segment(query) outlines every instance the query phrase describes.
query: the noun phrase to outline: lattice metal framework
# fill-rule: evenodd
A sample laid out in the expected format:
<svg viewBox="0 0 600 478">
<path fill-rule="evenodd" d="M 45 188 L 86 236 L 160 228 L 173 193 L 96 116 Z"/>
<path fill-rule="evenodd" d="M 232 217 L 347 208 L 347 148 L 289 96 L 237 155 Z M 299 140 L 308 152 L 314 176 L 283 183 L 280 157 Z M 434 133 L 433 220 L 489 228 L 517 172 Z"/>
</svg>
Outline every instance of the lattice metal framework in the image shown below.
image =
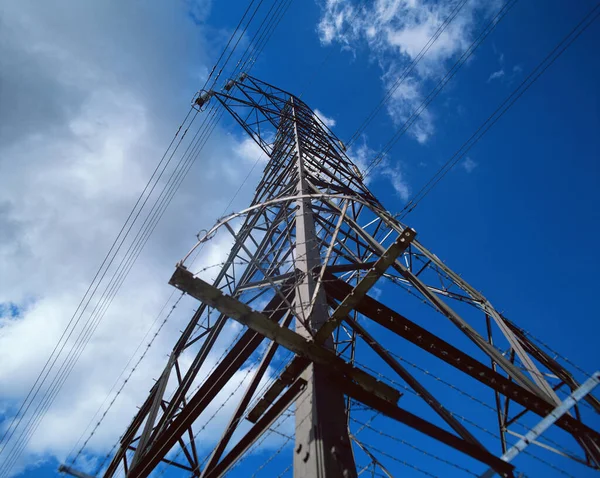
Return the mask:
<svg viewBox="0 0 600 478">
<path fill-rule="evenodd" d="M 397 221 L 369 191 L 360 172 L 348 157 L 342 143 L 297 96 L 245 75 L 228 83 L 221 92 L 203 92 L 195 102 L 200 109 L 208 101 L 219 101 L 270 158 L 249 209 L 221 219 L 193 248 L 227 235 L 232 245 L 227 261 L 211 284 L 185 267 L 190 254 L 178 265 L 170 283 L 201 302 L 173 349 L 166 367 L 124 435 L 104 477 L 112 477 L 121 469 L 131 478 L 147 476 L 163 461 L 193 476 L 222 477 L 284 413 L 295 413 L 295 445 L 291 449 L 294 476 L 356 476 L 362 470 L 373 468 L 388 475 L 384 458 L 377 457 L 352 427 L 353 413 L 366 408 L 400 424 L 397 434 L 411 429 L 481 469 L 493 468 L 500 476 L 514 476 L 513 466 L 497 458 L 506 448 L 511 425 L 529 415 L 546 416 L 560 402 L 559 393 L 576 389 L 580 385 L 571 373 L 507 319 L 481 294 L 420 243 L 412 229 Z M 463 422 L 439 394 L 399 359 L 415 354 L 447 380 L 480 392 L 492 402 L 499 438 L 494 444 Z M 223 399 L 221 391 L 237 378 L 240 370 L 251 367 L 252 373 L 219 439 L 205 437 L 199 424 Z M 555 424 L 583 450 L 583 462 L 592 467 L 600 465 L 600 434 L 584 424 L 578 407 L 573 415 L 565 415 Z M 233 319 L 243 325 L 242 332 L 211 370 L 208 359 L 222 331 Z M 427 318 L 407 318 L 411 296 L 416 296 L 429 312 Z M 273 363 L 285 351 L 293 354 L 279 373 Z M 589 406 L 600 413 L 600 402 L 590 395 L 586 399 Z M 417 397 L 402 395 L 398 383 Z M 365 455 L 368 464 L 362 468 L 356 461 Z M 211 453 L 202 452 L 209 442 Z M 380 380 L 394 374 L 395 380 Z"/>
</svg>

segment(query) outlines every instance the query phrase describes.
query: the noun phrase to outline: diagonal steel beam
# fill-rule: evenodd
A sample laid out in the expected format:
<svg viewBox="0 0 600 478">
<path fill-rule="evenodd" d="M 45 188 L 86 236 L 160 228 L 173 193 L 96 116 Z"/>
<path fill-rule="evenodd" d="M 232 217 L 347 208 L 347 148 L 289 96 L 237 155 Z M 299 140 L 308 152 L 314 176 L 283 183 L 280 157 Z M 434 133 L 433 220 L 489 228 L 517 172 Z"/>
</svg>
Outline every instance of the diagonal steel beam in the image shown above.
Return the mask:
<svg viewBox="0 0 600 478">
<path fill-rule="evenodd" d="M 402 337 L 480 382 L 501 393 L 512 400 L 539 415 L 544 417 L 553 411 L 553 405 L 458 349 L 442 339 L 371 297 L 367 296 L 356 307 L 357 311 L 382 326 Z M 557 425 L 574 436 L 589 439 L 596 444 L 600 444 L 600 434 L 569 415 L 565 415 L 557 421 Z M 350 290 L 351 286 L 332 275 L 327 275 L 326 288 L 329 295 L 338 300 L 343 300 Z"/>
<path fill-rule="evenodd" d="M 417 233 L 413 230 L 407 227 L 398 237 L 392 245 L 388 247 L 360 281 L 342 301 L 337 307 L 329 319 L 318 331 L 315 336 L 315 342 L 321 343 L 329 337 L 333 331 L 339 324 L 362 299 L 381 277 L 386 271 L 396 260 L 409 246 Z"/>
<path fill-rule="evenodd" d="M 427 421 L 408 411 L 366 392 L 355 384 L 341 376 L 336 376 L 335 380 L 345 393 L 356 400 L 388 417 L 408 426 L 441 442 L 491 467 L 504 477 L 513 477 L 513 471 L 514 467 L 487 451 Z"/>
<path fill-rule="evenodd" d="M 306 382 L 302 379 L 298 379 L 286 392 L 253 427 L 249 430 L 223 459 L 213 468 L 206 473 L 206 478 L 217 478 L 223 476 L 229 469 L 248 449 L 290 406 L 302 392 L 306 386 Z"/>
<path fill-rule="evenodd" d="M 284 347 L 299 355 L 307 358 L 316 363 L 327 365 L 333 371 L 349 377 L 361 387 L 387 401 L 396 403 L 400 397 L 400 393 L 391 387 L 377 380 L 367 373 L 348 364 L 328 349 L 311 341 L 305 340 L 301 335 L 270 320 L 260 312 L 255 311 L 245 304 L 230 296 L 223 294 L 220 290 L 199 278 L 195 277 L 180 264 L 171 278 L 170 284 L 187 293 L 191 296 L 217 309 L 225 315 L 234 319 L 265 337 L 277 342 Z"/>
<path fill-rule="evenodd" d="M 187 405 L 155 436 L 137 462 L 129 471 L 128 478 L 137 478 L 147 476 L 167 454 L 200 415 L 241 367 L 251 356 L 262 342 L 264 338 L 252 330 L 247 330 L 218 365 L 194 395 L 187 401 Z M 265 310 L 273 310 L 267 320 L 279 321 L 284 316 L 284 310 L 277 306 L 282 303 L 276 295 L 266 306 Z M 121 456 L 125 459 L 126 455 Z"/>
<path fill-rule="evenodd" d="M 415 390 L 436 413 L 442 418 L 465 440 L 485 450 L 483 445 L 454 417 L 452 413 L 445 408 L 426 388 L 395 359 L 391 355 L 382 345 L 378 342 L 357 322 L 348 315 L 345 319 L 358 333 L 373 350 L 410 386 Z"/>
<path fill-rule="evenodd" d="M 250 402 L 270 364 L 279 346 L 278 342 L 271 342 L 268 349 L 245 392 L 236 409 L 221 438 L 212 453 L 209 460 L 201 474 L 201 478 L 207 477 L 220 459 L 245 412 Z M 287 327 L 290 325 L 293 315 L 290 312 L 284 320 L 282 326 Z"/>
</svg>

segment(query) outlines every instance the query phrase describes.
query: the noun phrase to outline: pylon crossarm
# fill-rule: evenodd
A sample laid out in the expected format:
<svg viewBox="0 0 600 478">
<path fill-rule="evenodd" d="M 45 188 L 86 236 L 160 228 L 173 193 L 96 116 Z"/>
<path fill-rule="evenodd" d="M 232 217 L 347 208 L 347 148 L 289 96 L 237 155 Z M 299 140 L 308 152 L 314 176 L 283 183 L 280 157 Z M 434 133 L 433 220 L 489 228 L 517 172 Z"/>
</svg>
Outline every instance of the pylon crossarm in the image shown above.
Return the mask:
<svg viewBox="0 0 600 478">
<path fill-rule="evenodd" d="M 275 341 L 285 348 L 314 362 L 330 367 L 332 371 L 337 372 L 353 380 L 368 392 L 376 394 L 384 400 L 394 403 L 400 398 L 400 393 L 393 388 L 377 380 L 367 373 L 348 364 L 342 359 L 336 356 L 334 352 L 311 341 L 305 340 L 302 336 L 295 332 L 271 321 L 265 316 L 232 297 L 223 294 L 220 290 L 199 278 L 195 277 L 183 267 L 178 266 L 169 283 L 191 296 L 220 310 L 223 314 L 234 319 L 265 337 Z"/>
</svg>

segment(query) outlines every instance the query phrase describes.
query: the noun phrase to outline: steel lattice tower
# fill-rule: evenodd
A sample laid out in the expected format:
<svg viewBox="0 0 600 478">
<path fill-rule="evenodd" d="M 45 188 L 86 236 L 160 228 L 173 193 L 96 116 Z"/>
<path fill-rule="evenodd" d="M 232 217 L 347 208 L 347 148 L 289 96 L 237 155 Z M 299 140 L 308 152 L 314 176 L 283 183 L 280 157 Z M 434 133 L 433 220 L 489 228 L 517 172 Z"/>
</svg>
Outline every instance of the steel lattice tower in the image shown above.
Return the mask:
<svg viewBox="0 0 600 478">
<path fill-rule="evenodd" d="M 498 457 L 507 450 L 506 433 L 516 416 L 533 415 L 546 418 L 561 402 L 557 391 L 563 386 L 570 393 L 580 386 L 571 373 L 503 315 L 491 303 L 417 240 L 415 231 L 400 222 L 370 193 L 358 168 L 349 159 L 343 145 L 300 98 L 254 78 L 244 75 L 228 82 L 222 91 L 203 92 L 195 102 L 200 109 L 209 101 L 219 101 L 270 158 L 249 209 L 223 218 L 200 239 L 195 249 L 219 234 L 229 236 L 233 244 L 226 262 L 211 284 L 185 267 L 189 255 L 179 264 L 169 283 L 201 302 L 171 353 L 167 365 L 122 438 L 104 476 L 109 478 L 121 469 L 131 478 L 147 476 L 163 461 L 195 476 L 220 477 L 285 413 L 295 415 L 294 477 L 357 477 L 356 452 L 372 453 L 349 430 L 349 417 L 359 403 L 398 423 L 398 430 L 412 429 L 481 465 L 482 472 L 489 467 L 502 476 L 513 476 L 514 466 Z M 479 438 L 393 354 L 391 350 L 413 350 L 438 362 L 440 372 L 453 374 L 488 393 L 496 410 L 500 443 L 493 449 Z M 197 448 L 203 439 L 197 424 L 238 371 L 250 364 L 254 370 L 233 413 L 208 457 L 202 460 Z M 584 453 L 588 466 L 600 465 L 600 434 L 584 424 L 577 408 L 575 415 L 565 414 L 554 425 L 572 437 Z M 436 323 L 420 324 L 402 314 L 396 297 L 414 295 L 436 311 Z M 206 362 L 226 324 L 234 319 L 245 328 L 211 371 Z M 423 407 L 412 410 L 402 405 L 405 399 L 397 388 L 372 372 L 379 367 L 389 369 L 421 400 Z M 261 387 L 278 351 L 290 351 L 294 354 L 267 387 Z M 454 346 L 436 331 L 451 324 L 460 338 Z M 584 399 L 598 413 L 600 402 L 589 394 Z M 360 366 L 361 354 L 369 354 L 370 369 Z M 166 455 L 178 448 L 178 461 Z"/>
</svg>

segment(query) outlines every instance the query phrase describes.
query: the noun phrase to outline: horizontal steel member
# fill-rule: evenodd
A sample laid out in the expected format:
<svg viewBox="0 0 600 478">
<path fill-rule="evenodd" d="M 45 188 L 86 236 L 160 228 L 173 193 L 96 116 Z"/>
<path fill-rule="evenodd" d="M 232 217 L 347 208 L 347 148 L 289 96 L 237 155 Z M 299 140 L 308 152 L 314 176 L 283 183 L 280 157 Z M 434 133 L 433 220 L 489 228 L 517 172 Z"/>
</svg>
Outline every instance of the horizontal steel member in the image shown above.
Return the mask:
<svg viewBox="0 0 600 478">
<path fill-rule="evenodd" d="M 304 338 L 289 328 L 285 328 L 271 321 L 262 313 L 255 311 L 245 304 L 230 296 L 223 294 L 219 289 L 196 277 L 183 266 L 178 266 L 170 281 L 171 284 L 195 298 L 217 309 L 222 313 L 249 327 L 265 337 L 275 341 L 289 350 L 314 362 L 326 365 L 334 371 L 350 378 L 366 390 L 389 402 L 396 403 L 400 397 L 400 393 L 393 388 L 381 382 L 365 372 L 352 366 L 324 347 Z"/>
</svg>

